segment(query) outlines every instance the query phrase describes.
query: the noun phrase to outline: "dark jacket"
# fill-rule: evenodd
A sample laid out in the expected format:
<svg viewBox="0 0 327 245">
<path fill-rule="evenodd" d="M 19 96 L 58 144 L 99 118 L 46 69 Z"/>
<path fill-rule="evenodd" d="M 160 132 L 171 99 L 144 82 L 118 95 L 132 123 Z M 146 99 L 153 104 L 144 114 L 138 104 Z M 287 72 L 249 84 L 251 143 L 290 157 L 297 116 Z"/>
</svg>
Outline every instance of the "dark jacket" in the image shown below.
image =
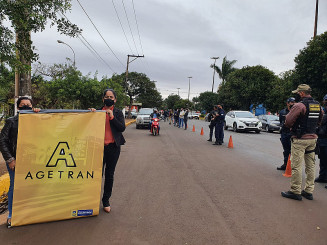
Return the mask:
<svg viewBox="0 0 327 245">
<path fill-rule="evenodd" d="M 124 132 L 126 127 L 125 125 L 125 121 L 124 116 L 121 110 L 114 108 L 113 111 L 114 118 L 111 120 L 110 121 L 110 125 L 115 142 L 117 146 L 124 145 L 125 141 L 126 142 L 122 133 L 123 132 Z M 104 108 L 102 108 L 98 110 L 102 110 Z"/>
<path fill-rule="evenodd" d="M 284 108 L 284 109 L 280 111 L 279 115 L 279 119 L 281 127 L 281 133 L 286 134 L 291 134 L 290 129 L 283 124 L 285 124 L 286 116 L 289 112 L 288 108 Z"/>
<path fill-rule="evenodd" d="M 188 119 L 188 115 L 189 111 L 187 110 L 184 115 L 184 121 L 187 121 Z"/>
<path fill-rule="evenodd" d="M 18 131 L 18 115 L 16 115 L 16 116 L 8 118 L 6 121 L 4 126 L 0 134 L 0 150 L 2 154 L 5 161 L 7 161 L 12 158 L 16 158 L 17 139 Z"/>
</svg>

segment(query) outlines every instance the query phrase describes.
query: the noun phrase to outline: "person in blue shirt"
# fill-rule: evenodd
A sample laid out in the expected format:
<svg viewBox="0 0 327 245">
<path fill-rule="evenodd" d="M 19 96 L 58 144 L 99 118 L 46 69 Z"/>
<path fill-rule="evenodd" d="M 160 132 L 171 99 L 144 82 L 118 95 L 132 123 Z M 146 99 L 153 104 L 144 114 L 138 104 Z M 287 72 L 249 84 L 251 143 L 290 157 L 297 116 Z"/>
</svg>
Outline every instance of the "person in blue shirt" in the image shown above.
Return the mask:
<svg viewBox="0 0 327 245">
<path fill-rule="evenodd" d="M 153 113 L 150 114 L 150 119 L 151 119 L 149 123 L 149 128 L 151 133 L 151 131 L 152 119 L 155 118 L 156 118 L 160 119 L 160 115 L 157 109 L 155 109 L 154 108 Z M 159 128 L 160 130 L 160 127 Z"/>
</svg>

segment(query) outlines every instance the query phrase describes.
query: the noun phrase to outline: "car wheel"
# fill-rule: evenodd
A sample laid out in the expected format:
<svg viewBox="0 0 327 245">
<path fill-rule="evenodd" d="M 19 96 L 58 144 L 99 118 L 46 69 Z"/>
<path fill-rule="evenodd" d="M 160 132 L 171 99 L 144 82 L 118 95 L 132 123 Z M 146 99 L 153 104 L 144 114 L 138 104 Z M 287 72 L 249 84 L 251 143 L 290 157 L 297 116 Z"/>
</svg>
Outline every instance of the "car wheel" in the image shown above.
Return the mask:
<svg viewBox="0 0 327 245">
<path fill-rule="evenodd" d="M 258 130 L 254 131 L 258 134 L 260 133 L 260 130 Z"/>
<path fill-rule="evenodd" d="M 136 129 L 140 129 L 140 126 L 136 124 Z"/>
<path fill-rule="evenodd" d="M 224 122 L 224 129 L 227 130 L 228 130 L 228 125 L 227 127 L 226 122 Z"/>
<path fill-rule="evenodd" d="M 239 131 L 237 129 L 237 124 L 235 122 L 233 125 L 233 131 L 235 132 Z"/>
</svg>

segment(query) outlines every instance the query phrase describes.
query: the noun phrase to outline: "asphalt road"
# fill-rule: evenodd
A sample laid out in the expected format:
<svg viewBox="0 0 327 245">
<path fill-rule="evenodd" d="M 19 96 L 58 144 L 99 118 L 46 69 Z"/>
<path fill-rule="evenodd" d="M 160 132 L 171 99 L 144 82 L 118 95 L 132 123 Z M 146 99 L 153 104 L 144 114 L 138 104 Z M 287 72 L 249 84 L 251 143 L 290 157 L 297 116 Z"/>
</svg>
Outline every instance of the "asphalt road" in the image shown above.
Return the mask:
<svg viewBox="0 0 327 245">
<path fill-rule="evenodd" d="M 112 211 L 109 215 L 101 211 L 100 216 L 6 229 L 4 225 L 0 225 L 0 244 L 153 244 L 288 244 L 306 245 L 327 244 L 327 191 L 322 184 L 317 184 L 314 194 L 314 201 L 305 200 L 301 202 L 282 198 L 280 192 L 289 189 L 289 178 L 282 177 L 282 172 L 275 170 L 282 160 L 281 147 L 278 134 L 264 133 L 259 134 L 226 132 L 224 146 L 214 146 L 207 141 L 208 123 L 201 121 L 189 120 L 189 130 L 180 129 L 162 122 L 160 136 L 152 137 L 147 130 L 137 130 L 134 125 L 129 126 L 125 133 L 127 143 L 123 148 L 116 172 L 113 194 L 111 201 Z M 227 149 L 228 137 L 233 136 L 234 149 Z M 205 136 L 200 135 L 200 128 L 204 126 Z M 197 132 L 190 132 L 194 123 Z"/>
</svg>

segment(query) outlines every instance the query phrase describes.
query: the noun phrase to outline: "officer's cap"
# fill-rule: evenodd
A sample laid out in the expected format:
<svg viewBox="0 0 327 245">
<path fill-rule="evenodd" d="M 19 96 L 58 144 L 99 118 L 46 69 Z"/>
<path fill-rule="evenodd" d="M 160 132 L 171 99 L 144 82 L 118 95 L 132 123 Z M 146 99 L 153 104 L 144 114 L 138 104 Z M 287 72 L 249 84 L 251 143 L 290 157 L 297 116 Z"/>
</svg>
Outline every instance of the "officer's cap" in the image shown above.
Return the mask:
<svg viewBox="0 0 327 245">
<path fill-rule="evenodd" d="M 309 85 L 305 84 L 301 84 L 299 85 L 298 85 L 297 89 L 292 91 L 292 93 L 297 93 L 301 91 L 311 92 L 312 91 Z"/>
<path fill-rule="evenodd" d="M 287 99 L 287 103 L 291 102 L 295 102 L 295 98 L 293 97 L 291 97 Z"/>
</svg>

